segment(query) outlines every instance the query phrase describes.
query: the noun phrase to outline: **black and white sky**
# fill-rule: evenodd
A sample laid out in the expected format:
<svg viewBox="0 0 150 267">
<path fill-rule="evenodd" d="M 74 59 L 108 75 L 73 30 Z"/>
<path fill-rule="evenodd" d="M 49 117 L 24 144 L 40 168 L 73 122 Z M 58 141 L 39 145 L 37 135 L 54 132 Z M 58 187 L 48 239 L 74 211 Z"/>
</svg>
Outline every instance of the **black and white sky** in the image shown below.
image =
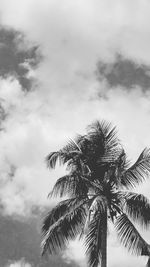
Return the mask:
<svg viewBox="0 0 150 267">
<path fill-rule="evenodd" d="M 64 173 L 64 168 L 49 172 L 46 168 L 44 160 L 48 153 L 61 147 L 69 137 L 73 137 L 77 133 L 83 133 L 87 125 L 97 119 L 105 119 L 117 126 L 119 136 L 129 157 L 134 161 L 143 148 L 150 147 L 150 10 L 150 1 L 146 0 L 29 0 L 0 0 L 0 266 L 18 267 L 23 266 L 59 267 L 86 266 L 86 262 L 82 244 L 77 241 L 71 242 L 67 250 L 60 255 L 46 259 L 40 259 L 40 233 L 41 219 L 45 211 L 53 206 L 55 200 L 48 200 L 47 196 L 57 178 Z M 109 267 L 133 267 L 131 266 L 142 267 L 146 263 L 146 258 L 136 258 L 130 255 L 120 246 L 113 230 L 109 237 L 108 258 Z M 141 186 L 138 190 L 150 198 L 150 183 L 148 182 Z M 150 235 L 143 233 L 150 243 Z"/>
</svg>

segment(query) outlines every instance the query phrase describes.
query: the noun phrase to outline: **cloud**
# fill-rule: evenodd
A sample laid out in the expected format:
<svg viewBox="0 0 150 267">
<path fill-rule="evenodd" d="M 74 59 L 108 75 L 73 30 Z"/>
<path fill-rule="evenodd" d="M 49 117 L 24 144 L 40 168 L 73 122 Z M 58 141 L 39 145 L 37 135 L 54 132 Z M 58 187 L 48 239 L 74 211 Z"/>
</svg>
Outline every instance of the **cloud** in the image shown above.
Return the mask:
<svg viewBox="0 0 150 267">
<path fill-rule="evenodd" d="M 116 58 L 113 63 L 105 63 L 100 61 L 97 65 L 97 69 L 96 73 L 98 78 L 101 82 L 101 80 L 105 79 L 108 84 L 109 87 L 112 88 L 111 87 L 115 88 L 119 86 L 120 86 L 128 90 L 131 90 L 137 86 L 139 86 L 144 91 L 149 90 L 150 88 L 150 66 L 144 65 L 140 65 L 133 61 L 122 57 L 121 55 L 117 55 Z"/>
<path fill-rule="evenodd" d="M 11 3 L 7 0 L 1 0 L 2 23 L 13 26 L 16 28 L 26 31 L 30 36 L 32 38 L 38 39 L 43 45 L 53 62 L 54 55 L 59 63 L 63 57 L 66 58 L 66 53 L 72 60 L 72 64 L 69 64 L 69 61 L 64 62 L 65 66 L 69 65 L 69 67 L 74 68 L 78 67 L 79 63 L 83 60 L 82 64 L 87 68 L 89 68 L 87 61 L 91 66 L 98 56 L 110 60 L 115 52 L 122 52 L 122 54 L 132 58 L 136 58 L 138 61 L 149 62 L 150 58 L 149 57 L 149 27 L 150 3 L 147 1 L 138 0 L 128 1 L 118 0 L 114 2 L 111 0 L 94 1 L 90 0 L 86 1 L 84 0 L 73 2 L 67 0 L 63 0 L 60 4 L 59 0 L 43 1 L 39 0 L 25 1 L 22 3 L 16 0 Z M 64 53 L 60 52 L 60 47 L 64 49 Z"/>
<path fill-rule="evenodd" d="M 34 93 L 30 95 L 26 95 L 18 81 L 12 78 L 8 78 L 0 81 L 1 84 L 0 89 L 2 100 L 2 107 L 8 115 L 2 124 L 3 131 L 1 133 L 1 138 L 0 145 L 2 152 L 0 159 L 1 163 L 1 195 L 2 203 L 6 208 L 7 212 L 10 214 L 11 212 L 26 213 L 26 206 L 31 207 L 34 202 L 40 205 L 44 202 L 47 202 L 46 197 L 50 189 L 49 184 L 54 184 L 54 179 L 49 180 L 49 174 L 46 168 L 46 164 L 44 163 L 44 159 L 49 150 L 47 150 L 47 146 L 50 142 L 51 136 L 47 136 L 47 132 L 51 132 L 47 120 L 49 115 L 45 116 L 42 109 L 40 100 L 37 97 L 37 100 L 33 101 L 34 97 Z M 10 176 L 10 169 L 13 165 L 15 168 L 15 172 Z M 40 190 L 42 185 L 43 191 Z M 47 182 L 43 178 L 47 178 Z M 32 197 L 36 195 L 36 198 Z"/>
<path fill-rule="evenodd" d="M 40 245 L 41 241 L 41 220 L 46 212 L 42 212 L 38 209 L 31 216 L 27 218 L 20 216 L 12 215 L 14 216 L 4 216 L 0 215 L 0 252 L 1 266 L 9 267 L 12 265 L 17 267 L 26 265 L 26 267 L 32 266 L 49 267 L 47 266 L 60 267 L 66 267 L 66 265 L 69 267 L 74 267 L 77 265 L 72 261 L 67 264 L 61 254 L 53 255 L 50 257 L 41 257 L 41 249 Z"/>
<path fill-rule="evenodd" d="M 32 265 L 31 264 L 27 262 L 22 258 L 21 260 L 17 261 L 15 261 L 11 263 L 8 265 L 6 266 L 11 267 L 31 267 Z"/>
<path fill-rule="evenodd" d="M 4 27 L 4 26 L 0 28 L 0 59 L 1 57 L 0 66 L 0 77 L 5 78 L 10 77 L 8 76 L 16 77 L 17 79 L 20 83 L 24 91 L 25 90 L 30 90 L 32 86 L 32 84 L 34 80 L 31 74 L 31 70 L 38 66 L 41 56 L 40 58 L 39 48 L 37 45 L 29 44 L 25 38 L 24 34 L 20 32 L 9 27 Z"/>
</svg>

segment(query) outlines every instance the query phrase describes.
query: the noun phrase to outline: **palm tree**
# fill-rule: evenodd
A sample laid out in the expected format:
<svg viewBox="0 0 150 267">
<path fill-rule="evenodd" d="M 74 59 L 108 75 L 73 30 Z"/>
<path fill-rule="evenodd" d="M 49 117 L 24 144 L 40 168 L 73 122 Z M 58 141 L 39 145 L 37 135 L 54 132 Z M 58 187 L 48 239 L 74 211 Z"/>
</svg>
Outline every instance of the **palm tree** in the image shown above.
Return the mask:
<svg viewBox="0 0 150 267">
<path fill-rule="evenodd" d="M 66 175 L 58 179 L 49 195 L 63 197 L 63 200 L 49 212 L 44 220 L 42 228 L 43 235 L 42 248 L 42 253 L 56 253 L 67 246 L 69 240 L 76 238 L 79 234 L 84 240 L 88 261 L 89 267 L 97 267 L 100 263 L 102 267 L 107 267 L 107 242 L 108 222 L 110 221 L 114 224 L 120 240 L 125 247 L 134 254 L 150 256 L 150 246 L 142 237 L 133 223 L 137 222 L 144 227 L 148 227 L 150 220 L 150 204 L 147 198 L 141 194 L 129 191 L 147 178 L 150 171 L 150 150 L 146 148 L 144 149 L 135 163 L 131 165 L 117 137 L 116 128 L 111 126 L 111 124 L 104 121 L 96 121 L 88 127 L 86 135 L 78 135 L 73 141 L 72 139 L 59 151 L 50 153 L 47 157 L 46 161 L 50 168 L 55 168 L 57 163 L 64 164 L 67 170 Z"/>
</svg>

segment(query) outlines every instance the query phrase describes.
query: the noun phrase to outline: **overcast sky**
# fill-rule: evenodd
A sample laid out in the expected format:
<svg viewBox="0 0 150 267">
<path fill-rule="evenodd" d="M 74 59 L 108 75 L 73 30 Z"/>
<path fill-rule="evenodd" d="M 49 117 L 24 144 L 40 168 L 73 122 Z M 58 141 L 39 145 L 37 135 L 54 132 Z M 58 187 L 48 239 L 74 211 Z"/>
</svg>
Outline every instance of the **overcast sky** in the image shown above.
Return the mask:
<svg viewBox="0 0 150 267">
<path fill-rule="evenodd" d="M 0 234 L 0 240 L 6 239 L 4 243 L 8 252 L 0 254 L 0 261 L 3 266 L 20 267 L 24 261 L 27 266 L 47 266 L 39 258 L 39 262 L 35 261 L 37 257 L 40 243 L 39 213 L 46 207 L 54 205 L 52 200 L 47 200 L 47 195 L 56 180 L 65 171 L 60 169 L 51 172 L 46 169 L 44 158 L 50 152 L 58 149 L 66 142 L 69 137 L 73 137 L 77 133 L 84 133 L 86 126 L 96 119 L 105 119 L 117 126 L 119 137 L 129 157 L 134 161 L 144 147 L 150 147 L 150 68 L 150 2 L 146 0 L 30 0 L 0 0 L 0 130 L 0 215 L 5 226 L 21 234 L 15 239 L 10 231 L 8 235 Z M 114 232 L 110 237 L 108 259 L 109 267 L 132 266 L 142 267 L 147 259 L 131 257 L 118 243 Z M 54 266 L 71 266 L 76 265 L 85 266 L 85 260 L 82 245 L 74 241 L 63 255 L 53 258 L 49 265 Z M 150 198 L 150 183 L 146 182 L 139 190 Z M 36 245 L 30 239 L 32 235 L 27 229 L 30 224 L 30 231 L 39 236 L 35 241 Z M 25 246 L 20 244 L 20 239 L 27 235 Z M 32 245 L 34 257 L 30 257 L 32 252 L 26 250 Z M 36 215 L 38 219 L 37 231 L 31 225 L 36 224 Z M 0 251 L 4 249 L 0 244 Z"/>
</svg>

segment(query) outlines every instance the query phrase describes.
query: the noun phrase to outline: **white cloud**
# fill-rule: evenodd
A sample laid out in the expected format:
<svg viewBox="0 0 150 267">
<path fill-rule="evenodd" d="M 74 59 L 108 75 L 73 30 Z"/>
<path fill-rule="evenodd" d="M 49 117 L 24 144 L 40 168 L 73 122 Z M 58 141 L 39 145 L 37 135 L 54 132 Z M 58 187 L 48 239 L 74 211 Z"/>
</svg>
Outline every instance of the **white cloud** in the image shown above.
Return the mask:
<svg viewBox="0 0 150 267">
<path fill-rule="evenodd" d="M 8 264 L 7 267 L 32 267 L 32 265 L 24 260 L 24 258 L 23 258 L 18 261 L 14 261 Z"/>
<path fill-rule="evenodd" d="M 74 260 L 78 263 L 79 266 L 83 267 L 87 266 L 86 256 L 85 254 L 85 250 L 84 246 L 83 241 L 77 239 L 75 240 L 70 242 L 68 249 L 66 250 L 63 256 L 66 261 L 66 262 L 70 263 L 73 259 Z"/>
<path fill-rule="evenodd" d="M 58 170 L 57 174 L 52 172 L 49 174 L 44 161 L 45 157 L 50 151 L 50 150 L 55 148 L 55 144 L 57 144 L 58 140 L 56 140 L 54 145 L 55 132 L 51 129 L 51 125 L 49 123 L 49 114 L 45 113 L 44 102 L 40 103 L 40 99 L 36 98 L 36 94 L 32 93 L 27 95 L 23 93 L 19 84 L 18 81 L 9 79 L 7 80 L 0 80 L 0 85 L 1 83 L 0 92 L 3 100 L 2 104 L 8 115 L 7 119 L 3 123 L 4 130 L 1 134 L 0 146 L 1 150 L 0 162 L 1 162 L 1 181 L 0 197 L 7 213 L 11 214 L 15 212 L 25 214 L 29 211 L 32 205 L 40 205 L 48 203 L 47 196 L 56 178 L 56 175 L 61 175 L 62 171 Z M 9 177 L 10 169 L 11 166 L 15 166 L 16 170 L 13 177 Z"/>
<path fill-rule="evenodd" d="M 15 0 L 11 2 L 7 0 L 1 0 L 2 22 L 24 30 L 28 33 L 30 37 L 38 41 L 43 47 L 47 56 L 51 59 L 51 64 L 54 66 L 52 71 L 57 68 L 64 73 L 65 69 L 75 70 L 79 68 L 81 63 L 87 69 L 91 69 L 98 56 L 109 60 L 113 55 L 114 52 L 121 52 L 136 59 L 138 61 L 150 62 L 149 51 L 149 46 L 150 40 L 149 35 L 150 29 L 149 25 L 150 9 L 150 5 L 149 1 L 138 0 L 128 1 L 118 0 L 114 2 L 113 0 L 93 0 L 95 1 L 89 0 L 72 1 L 66 0 L 61 1 L 56 0 L 44 1 L 40 0 L 24 1 Z"/>
</svg>

